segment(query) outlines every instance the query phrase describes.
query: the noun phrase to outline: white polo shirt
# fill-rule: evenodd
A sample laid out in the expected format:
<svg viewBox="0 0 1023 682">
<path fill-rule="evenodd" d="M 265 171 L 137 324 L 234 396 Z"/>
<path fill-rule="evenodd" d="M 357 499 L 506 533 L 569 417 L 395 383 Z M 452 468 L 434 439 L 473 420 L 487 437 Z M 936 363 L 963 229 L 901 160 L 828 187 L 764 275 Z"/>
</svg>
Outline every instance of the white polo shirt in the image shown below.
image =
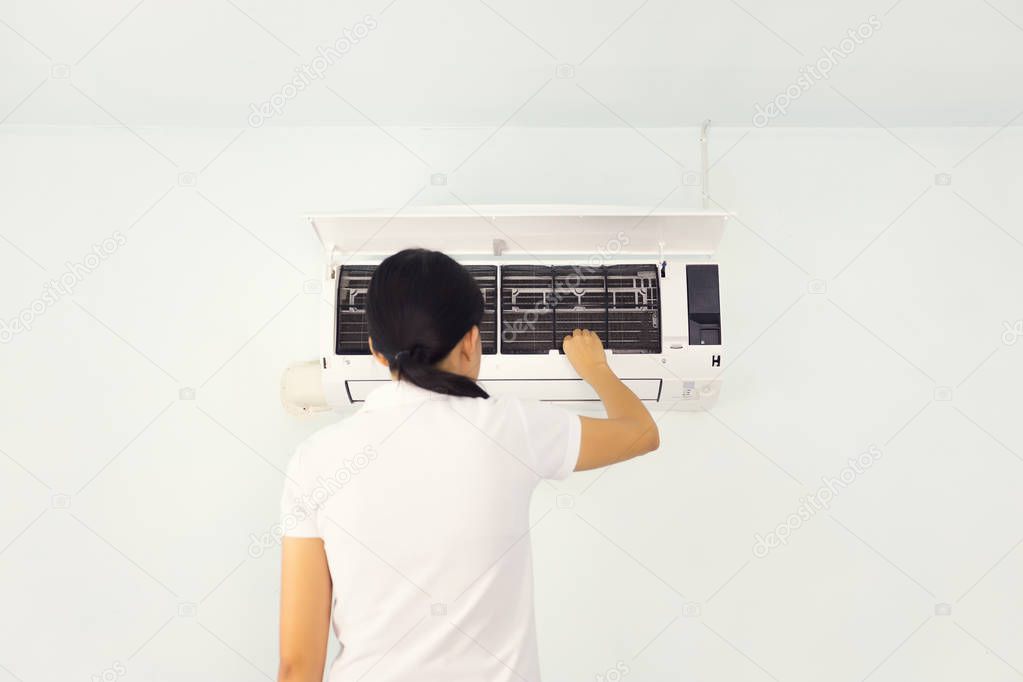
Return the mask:
<svg viewBox="0 0 1023 682">
<path fill-rule="evenodd" d="M 282 503 L 282 524 L 288 536 L 323 538 L 334 590 L 333 628 L 344 649 L 330 667 L 329 682 L 539 681 L 535 628 L 529 514 L 530 495 L 541 478 L 563 479 L 572 472 L 578 459 L 581 425 L 578 416 L 552 405 L 509 397 L 484 399 L 449 397 L 424 390 L 405 382 L 393 381 L 372 392 L 363 407 L 352 416 L 315 433 L 298 448 L 289 465 Z"/>
</svg>

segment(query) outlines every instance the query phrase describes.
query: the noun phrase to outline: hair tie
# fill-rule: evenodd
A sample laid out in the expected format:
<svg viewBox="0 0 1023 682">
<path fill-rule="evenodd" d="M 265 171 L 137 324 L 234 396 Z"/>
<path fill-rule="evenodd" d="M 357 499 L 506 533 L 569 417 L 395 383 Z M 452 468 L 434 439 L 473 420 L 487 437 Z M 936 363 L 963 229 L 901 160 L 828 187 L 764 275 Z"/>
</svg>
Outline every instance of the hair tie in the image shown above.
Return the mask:
<svg viewBox="0 0 1023 682">
<path fill-rule="evenodd" d="M 393 361 L 396 363 L 400 362 L 403 356 L 407 357 L 411 353 L 407 350 L 401 350 L 394 354 Z"/>
</svg>

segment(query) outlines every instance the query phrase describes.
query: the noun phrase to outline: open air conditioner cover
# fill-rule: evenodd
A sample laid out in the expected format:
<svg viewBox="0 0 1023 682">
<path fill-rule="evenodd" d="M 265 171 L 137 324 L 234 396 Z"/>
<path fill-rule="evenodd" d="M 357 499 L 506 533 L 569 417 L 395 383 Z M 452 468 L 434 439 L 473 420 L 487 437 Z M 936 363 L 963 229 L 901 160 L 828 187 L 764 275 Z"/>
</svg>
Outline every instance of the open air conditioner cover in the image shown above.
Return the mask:
<svg viewBox="0 0 1023 682">
<path fill-rule="evenodd" d="M 327 252 L 366 257 L 380 257 L 411 246 L 420 246 L 465 256 L 494 256 L 496 243 L 504 255 L 514 256 L 575 255 L 584 257 L 649 256 L 654 258 L 707 255 L 715 253 L 724 230 L 727 213 L 710 211 L 692 212 L 619 206 L 535 205 L 452 206 L 410 207 L 398 213 L 383 211 L 357 211 L 310 216 L 310 221 Z"/>
</svg>

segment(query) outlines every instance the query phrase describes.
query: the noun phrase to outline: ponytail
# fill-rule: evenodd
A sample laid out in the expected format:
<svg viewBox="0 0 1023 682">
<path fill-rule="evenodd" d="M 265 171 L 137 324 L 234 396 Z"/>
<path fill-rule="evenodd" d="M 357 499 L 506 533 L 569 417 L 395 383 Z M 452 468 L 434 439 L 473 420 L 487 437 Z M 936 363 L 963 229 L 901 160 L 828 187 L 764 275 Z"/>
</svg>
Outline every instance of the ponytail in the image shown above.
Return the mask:
<svg viewBox="0 0 1023 682">
<path fill-rule="evenodd" d="M 439 394 L 466 397 L 489 398 L 489 394 L 475 382 L 467 377 L 439 369 L 435 365 L 422 361 L 422 355 L 416 352 L 421 347 L 415 347 L 412 352 L 403 350 L 398 352 L 390 361 L 390 369 L 397 372 L 399 380 L 406 380 L 419 387 Z"/>
<path fill-rule="evenodd" d="M 447 395 L 488 399 L 488 393 L 469 377 L 442 370 L 436 365 L 447 356 L 472 328 L 480 325 L 484 312 L 483 298 L 475 279 L 465 268 L 443 253 L 421 249 L 407 249 L 385 259 L 374 271 L 367 292 L 366 309 L 369 335 L 375 350 L 387 358 L 390 369 L 401 379 L 427 390 Z"/>
</svg>

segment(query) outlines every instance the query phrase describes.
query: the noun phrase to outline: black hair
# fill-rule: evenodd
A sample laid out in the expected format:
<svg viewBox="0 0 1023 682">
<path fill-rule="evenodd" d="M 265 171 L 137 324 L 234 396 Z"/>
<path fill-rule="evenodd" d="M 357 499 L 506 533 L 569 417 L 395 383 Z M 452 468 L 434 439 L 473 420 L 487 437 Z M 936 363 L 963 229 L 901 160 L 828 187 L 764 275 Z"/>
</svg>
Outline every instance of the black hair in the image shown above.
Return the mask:
<svg viewBox="0 0 1023 682">
<path fill-rule="evenodd" d="M 390 369 L 397 373 L 399 379 L 434 392 L 456 396 L 488 398 L 488 394 L 473 379 L 440 369 L 435 365 L 447 355 L 473 326 L 479 326 L 484 314 L 483 297 L 475 280 L 465 268 L 444 253 L 423 249 L 406 249 L 386 258 L 375 270 L 368 287 L 366 308 L 369 333 L 374 350 L 388 359 Z"/>
</svg>

